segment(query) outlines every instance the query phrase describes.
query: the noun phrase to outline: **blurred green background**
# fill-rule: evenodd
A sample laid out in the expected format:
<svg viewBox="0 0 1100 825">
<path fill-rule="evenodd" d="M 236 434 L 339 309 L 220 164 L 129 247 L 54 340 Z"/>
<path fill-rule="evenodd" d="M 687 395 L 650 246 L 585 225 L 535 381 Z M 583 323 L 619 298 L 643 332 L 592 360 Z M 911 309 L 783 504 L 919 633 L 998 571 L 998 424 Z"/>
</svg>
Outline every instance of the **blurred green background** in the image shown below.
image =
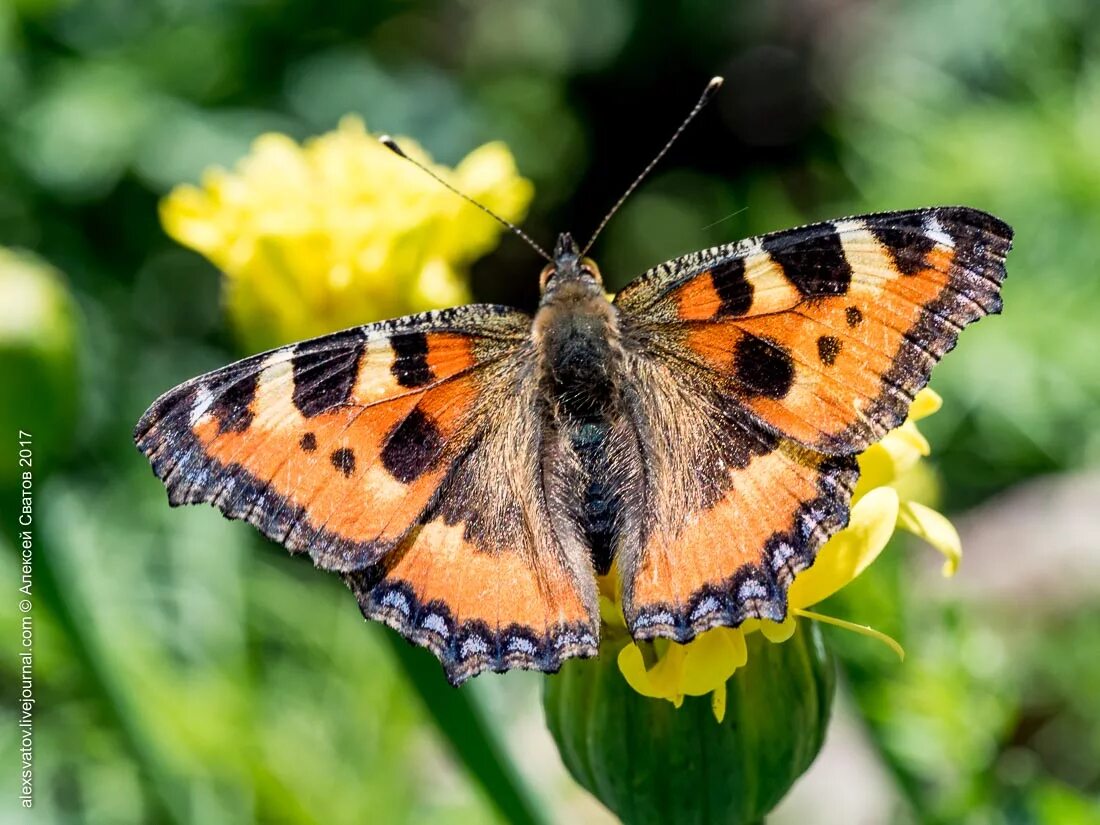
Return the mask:
<svg viewBox="0 0 1100 825">
<path fill-rule="evenodd" d="M 0 325 L 2 542 L 0 816 L 5 822 L 502 822 L 501 788 L 514 787 L 551 822 L 608 820 L 567 778 L 540 722 L 537 675 L 484 676 L 459 693 L 511 755 L 501 775 L 475 781 L 458 758 L 420 700 L 443 681 L 431 667 L 418 693 L 383 628 L 365 626 L 344 586 L 204 507 L 173 510 L 129 438 L 133 422 L 160 391 L 236 356 L 219 307 L 219 274 L 200 257 L 170 242 L 157 223 L 157 198 L 212 164 L 232 165 L 265 130 L 303 138 L 334 128 L 341 114 L 358 113 L 372 130 L 415 136 L 438 160 L 452 164 L 485 140 L 504 139 L 537 192 L 526 229 L 545 244 L 561 229 L 585 236 L 685 113 L 709 76 L 725 75 L 725 90 L 609 227 L 593 251 L 612 289 L 675 254 L 803 222 L 874 210 L 959 202 L 996 212 L 1017 229 L 1002 315 L 969 330 L 932 379 L 946 406 L 927 426 L 941 483 L 941 505 L 962 529 L 965 555 L 958 578 L 940 582 L 934 553 L 898 546 L 826 610 L 894 633 L 910 653 L 902 665 L 865 639 L 830 633 L 843 661 L 843 696 L 825 754 L 776 815 L 775 822 L 1100 822 L 1100 62 L 1100 5 L 1092 0 L 657 2 L 614 0 L 311 3 L 304 0 L 0 0 L 0 247 Z M 36 809 L 18 808 L 18 552 L 14 549 L 18 429 L 34 433 L 36 457 Z M 472 270 L 475 298 L 533 308 L 540 261 L 510 236 Z"/>
</svg>

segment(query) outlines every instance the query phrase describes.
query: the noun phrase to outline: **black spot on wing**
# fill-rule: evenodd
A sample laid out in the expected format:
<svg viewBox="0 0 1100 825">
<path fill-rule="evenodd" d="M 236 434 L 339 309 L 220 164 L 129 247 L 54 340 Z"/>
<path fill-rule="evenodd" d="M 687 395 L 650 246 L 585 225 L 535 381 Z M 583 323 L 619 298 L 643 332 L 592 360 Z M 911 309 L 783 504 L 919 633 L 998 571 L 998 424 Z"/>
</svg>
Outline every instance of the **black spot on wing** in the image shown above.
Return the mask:
<svg viewBox="0 0 1100 825">
<path fill-rule="evenodd" d="M 735 378 L 740 390 L 752 396 L 761 396 L 777 399 L 785 397 L 790 390 L 794 379 L 794 363 L 790 355 L 783 346 L 774 340 L 746 334 L 736 343 L 734 351 L 734 362 Z"/>
<path fill-rule="evenodd" d="M 817 348 L 820 361 L 827 366 L 833 365 L 838 357 L 842 347 L 842 342 L 837 337 L 825 335 L 819 337 L 817 341 Z"/>
<path fill-rule="evenodd" d="M 712 284 L 721 302 L 717 313 L 717 317 L 734 317 L 744 315 L 751 307 L 754 289 L 745 276 L 745 263 L 743 258 L 735 258 L 712 268 L 710 275 Z"/>
<path fill-rule="evenodd" d="M 419 387 L 432 382 L 433 376 L 427 358 L 429 348 L 426 334 L 420 332 L 396 334 L 390 343 L 396 357 L 390 371 L 401 386 L 409 388 Z"/>
<path fill-rule="evenodd" d="M 232 375 L 217 387 L 211 387 L 210 391 L 216 396 L 208 411 L 217 420 L 220 433 L 235 432 L 244 432 L 251 426 L 254 416 L 251 406 L 258 387 L 260 372 L 254 370 Z"/>
<path fill-rule="evenodd" d="M 443 444 L 443 437 L 433 419 L 417 407 L 390 431 L 386 439 L 381 455 L 383 465 L 393 477 L 405 484 L 410 483 L 435 466 L 441 455 Z"/>
<path fill-rule="evenodd" d="M 365 346 L 365 337 L 360 329 L 350 329 L 322 339 L 297 345 L 292 363 L 294 385 L 293 402 L 303 416 L 312 417 L 348 402 L 358 376 L 360 362 Z"/>
<path fill-rule="evenodd" d="M 924 269 L 927 254 L 935 247 L 935 241 L 929 236 L 925 223 L 925 217 L 920 212 L 896 215 L 885 214 L 868 217 L 865 222 L 871 233 L 890 253 L 897 269 L 904 275 L 913 275 Z"/>
<path fill-rule="evenodd" d="M 851 282 L 852 270 L 843 250 L 839 236 L 832 224 L 821 224 L 810 227 L 767 235 L 762 240 L 762 247 L 783 270 L 785 276 L 804 297 L 814 297 L 846 294 Z"/>
<path fill-rule="evenodd" d="M 299 441 L 299 445 L 302 450 L 306 452 L 314 452 L 317 448 L 317 441 L 315 433 L 311 431 L 303 434 Z"/>
<path fill-rule="evenodd" d="M 331 464 L 346 477 L 350 477 L 355 472 L 356 462 L 354 451 L 350 448 L 340 448 L 331 453 L 330 458 Z"/>
<path fill-rule="evenodd" d="M 860 309 L 854 305 L 846 307 L 845 312 L 845 317 L 848 328 L 854 328 L 863 322 L 863 315 Z"/>
</svg>

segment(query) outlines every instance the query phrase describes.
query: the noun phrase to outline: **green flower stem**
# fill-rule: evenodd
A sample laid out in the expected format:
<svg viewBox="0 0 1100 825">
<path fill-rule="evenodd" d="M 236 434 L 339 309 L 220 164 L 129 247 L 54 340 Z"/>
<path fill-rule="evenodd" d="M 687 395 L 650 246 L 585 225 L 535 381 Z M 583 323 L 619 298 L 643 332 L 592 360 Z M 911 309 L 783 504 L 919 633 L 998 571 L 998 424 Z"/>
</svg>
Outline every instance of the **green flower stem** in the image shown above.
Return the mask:
<svg viewBox="0 0 1100 825">
<path fill-rule="evenodd" d="M 409 685 L 419 696 L 423 706 L 454 753 L 506 821 L 515 825 L 542 825 L 545 821 L 532 795 L 519 775 L 515 771 L 471 693 L 465 689 L 455 689 L 446 681 L 438 661 L 427 651 L 410 645 L 395 632 L 386 629 L 385 636 L 391 647 L 396 661 L 407 676 Z"/>
</svg>

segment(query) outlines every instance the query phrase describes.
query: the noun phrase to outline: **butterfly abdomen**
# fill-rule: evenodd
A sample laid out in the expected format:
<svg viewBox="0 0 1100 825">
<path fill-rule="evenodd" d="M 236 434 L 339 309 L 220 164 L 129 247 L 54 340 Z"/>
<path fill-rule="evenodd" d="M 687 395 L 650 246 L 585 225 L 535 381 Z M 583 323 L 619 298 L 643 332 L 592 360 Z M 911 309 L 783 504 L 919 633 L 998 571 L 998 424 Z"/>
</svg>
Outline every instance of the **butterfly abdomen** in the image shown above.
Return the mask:
<svg viewBox="0 0 1100 825">
<path fill-rule="evenodd" d="M 609 453 L 611 426 L 608 421 L 590 421 L 571 425 L 570 441 L 582 475 L 581 487 L 583 495 L 579 510 L 585 541 L 597 573 L 601 575 L 606 574 L 610 568 L 618 531 L 619 516 L 623 504 L 620 490 L 614 482 L 612 464 Z"/>
<path fill-rule="evenodd" d="M 540 309 L 533 326 L 533 338 L 538 350 L 542 392 L 553 419 L 552 426 L 571 457 L 555 470 L 568 478 L 563 487 L 575 492 L 571 508 L 597 573 L 607 573 L 617 543 L 623 503 L 622 485 L 616 482 L 612 458 L 615 424 L 622 418 L 621 393 L 623 354 L 617 314 L 594 279 L 578 279 L 558 286 Z"/>
</svg>

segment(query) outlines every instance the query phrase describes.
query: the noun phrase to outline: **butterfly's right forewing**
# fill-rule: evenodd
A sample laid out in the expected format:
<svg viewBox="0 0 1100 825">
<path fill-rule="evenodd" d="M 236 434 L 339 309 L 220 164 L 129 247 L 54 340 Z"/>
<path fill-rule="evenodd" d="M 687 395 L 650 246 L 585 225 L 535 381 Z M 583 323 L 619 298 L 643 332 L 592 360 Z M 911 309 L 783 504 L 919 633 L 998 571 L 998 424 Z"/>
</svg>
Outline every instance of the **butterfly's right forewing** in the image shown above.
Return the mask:
<svg viewBox="0 0 1100 825">
<path fill-rule="evenodd" d="M 737 624 L 749 617 L 780 619 L 786 615 L 786 591 L 794 575 L 811 564 L 824 541 L 847 522 L 850 493 L 858 473 L 854 456 L 903 421 L 914 396 L 966 325 L 1001 308 L 1000 287 L 1013 232 L 1002 221 L 975 209 L 946 207 L 862 216 L 793 229 L 694 254 L 662 266 L 627 287 L 616 297 L 630 359 L 626 386 L 635 388 L 632 417 L 642 436 L 647 477 L 643 541 L 621 547 L 625 616 L 635 636 L 666 636 L 684 640 L 711 626 Z"/>
</svg>

